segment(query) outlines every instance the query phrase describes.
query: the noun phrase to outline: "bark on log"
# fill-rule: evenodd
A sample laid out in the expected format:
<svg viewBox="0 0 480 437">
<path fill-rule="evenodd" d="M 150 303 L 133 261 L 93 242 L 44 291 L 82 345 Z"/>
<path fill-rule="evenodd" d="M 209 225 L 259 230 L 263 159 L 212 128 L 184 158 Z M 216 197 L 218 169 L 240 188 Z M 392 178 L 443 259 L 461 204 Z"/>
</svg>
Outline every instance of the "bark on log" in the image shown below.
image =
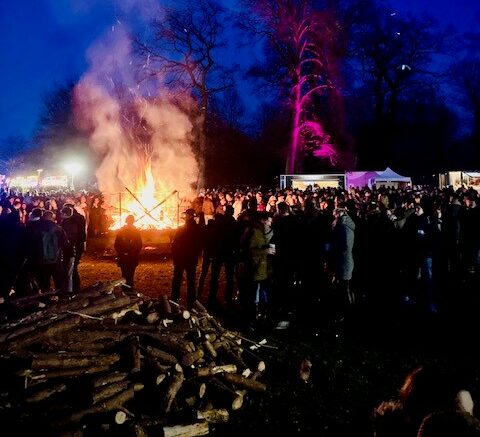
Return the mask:
<svg viewBox="0 0 480 437">
<path fill-rule="evenodd" d="M 164 437 L 191 437 L 207 435 L 209 434 L 209 426 L 208 422 L 200 422 L 195 424 L 183 425 L 179 425 L 168 427 L 163 427 Z"/>
<path fill-rule="evenodd" d="M 121 341 L 126 338 L 127 334 L 119 331 L 109 330 L 94 330 L 83 330 L 78 331 L 68 332 L 68 334 L 62 334 L 50 337 L 49 341 L 55 344 L 62 345 L 73 343 L 93 343 L 104 340 L 108 340 L 112 343 L 117 343 Z"/>
<path fill-rule="evenodd" d="M 178 372 L 172 376 L 170 380 L 163 404 L 163 408 L 162 408 L 165 413 L 169 413 L 173 402 L 185 379 L 183 372 Z"/>
<path fill-rule="evenodd" d="M 234 373 L 238 370 L 237 369 L 236 365 L 232 364 L 226 364 L 228 365 L 215 366 L 211 367 L 199 368 L 196 369 L 196 376 L 199 377 L 208 377 L 221 373 Z"/>
<path fill-rule="evenodd" d="M 158 360 L 162 363 L 175 366 L 178 362 L 177 358 L 174 356 L 164 351 L 157 348 L 151 346 L 147 346 L 146 350 L 150 357 L 154 358 Z"/>
<path fill-rule="evenodd" d="M 107 385 L 125 380 L 127 376 L 127 373 L 119 372 L 114 372 L 110 374 L 100 377 L 97 378 L 93 380 L 93 386 L 94 388 L 98 388 Z"/>
<path fill-rule="evenodd" d="M 109 366 L 119 361 L 121 357 L 117 354 L 101 355 L 87 356 L 67 354 L 44 354 L 35 356 L 32 362 L 32 369 L 45 369 L 60 368 L 64 369 L 100 366 Z"/>
<path fill-rule="evenodd" d="M 104 401 L 120 392 L 124 391 L 129 386 L 129 381 L 124 380 L 124 381 L 117 382 L 98 388 L 94 391 L 92 396 L 93 404 L 94 405 Z"/>
<path fill-rule="evenodd" d="M 162 317 L 168 317 L 172 315 L 172 308 L 167 296 L 163 294 L 160 298 L 159 305 L 159 312 Z"/>
<path fill-rule="evenodd" d="M 101 403 L 88 409 L 76 412 L 66 419 L 57 423 L 57 426 L 64 426 L 69 423 L 76 423 L 82 420 L 86 416 L 90 414 L 96 414 L 101 413 L 108 412 L 121 407 L 124 404 L 133 398 L 135 392 L 133 384 L 125 390 L 115 395 Z"/>
<path fill-rule="evenodd" d="M 225 423 L 229 421 L 229 414 L 228 410 L 224 409 L 206 409 L 202 410 L 197 410 L 197 419 L 201 420 L 205 420 L 209 423 Z"/>
<path fill-rule="evenodd" d="M 84 375 L 100 373 L 108 371 L 111 368 L 108 366 L 94 366 L 90 367 L 76 368 L 67 369 L 52 371 L 47 371 L 35 374 L 36 373 L 31 374 L 30 378 L 37 380 L 55 379 L 62 378 L 78 377 Z M 25 371 L 20 373 L 25 374 Z"/>
<path fill-rule="evenodd" d="M 22 326 L 26 326 L 32 324 L 39 323 L 40 321 L 47 320 L 51 319 L 70 310 L 76 311 L 89 305 L 89 299 L 83 298 L 85 299 L 77 299 L 70 301 L 66 302 L 62 302 L 50 308 L 32 313 L 2 327 L 2 331 L 6 331 L 10 332 L 14 331 L 16 327 Z"/>
<path fill-rule="evenodd" d="M 228 382 L 240 387 L 250 390 L 262 392 L 262 391 L 266 391 L 266 385 L 258 381 L 246 378 L 242 376 L 237 374 L 225 373 L 223 376 L 224 380 L 228 381 Z"/>
<path fill-rule="evenodd" d="M 198 349 L 194 352 L 192 352 L 187 354 L 182 357 L 182 365 L 186 367 L 189 367 L 204 356 L 204 353 L 202 349 Z"/>
<path fill-rule="evenodd" d="M 46 399 L 55 394 L 60 393 L 66 390 L 67 386 L 63 383 L 57 384 L 44 389 L 38 390 L 26 398 L 26 403 L 33 403 L 42 401 Z"/>
<path fill-rule="evenodd" d="M 190 343 L 175 335 L 171 334 L 164 334 L 160 333 L 156 334 L 144 333 L 146 334 L 142 334 L 146 339 L 153 340 L 151 341 L 158 344 L 168 352 L 176 356 L 182 356 L 193 351 Z"/>
<path fill-rule="evenodd" d="M 132 373 L 136 373 L 140 372 L 141 368 L 141 359 L 140 344 L 138 336 L 133 336 L 135 337 L 132 337 L 130 346 L 131 350 L 132 360 Z"/>
<path fill-rule="evenodd" d="M 115 310 L 129 306 L 131 303 L 131 298 L 128 296 L 121 296 L 98 305 L 91 305 L 84 308 L 81 312 L 86 315 L 93 316 L 98 316 L 110 312 L 114 312 Z"/>
<path fill-rule="evenodd" d="M 205 349 L 214 360 L 218 355 L 217 351 L 215 349 L 210 341 L 206 340 L 203 343 L 203 345 Z"/>
</svg>

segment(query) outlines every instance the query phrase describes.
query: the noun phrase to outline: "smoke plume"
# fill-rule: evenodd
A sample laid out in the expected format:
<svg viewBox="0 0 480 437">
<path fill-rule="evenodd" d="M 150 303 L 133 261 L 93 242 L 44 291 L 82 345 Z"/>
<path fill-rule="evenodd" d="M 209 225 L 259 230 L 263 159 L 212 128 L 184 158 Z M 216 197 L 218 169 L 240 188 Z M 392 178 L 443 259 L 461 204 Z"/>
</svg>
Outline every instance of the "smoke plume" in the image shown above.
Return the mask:
<svg viewBox="0 0 480 437">
<path fill-rule="evenodd" d="M 88 52 L 90 68 L 75 88 L 75 118 L 77 125 L 89 135 L 90 145 L 101 161 L 96 172 L 99 189 L 106 194 L 122 191 L 127 187 L 134 191 L 145 175 L 146 167 L 151 166 L 156 191 L 166 193 L 175 189 L 183 193 L 189 192 L 197 177 L 198 167 L 191 146 L 193 128 L 184 105 L 181 109 L 172 102 L 169 90 L 158 82 L 144 81 L 139 80 L 142 67 L 140 60 L 134 56 L 130 37 L 121 25 L 115 25 L 108 34 L 94 45 Z"/>
</svg>

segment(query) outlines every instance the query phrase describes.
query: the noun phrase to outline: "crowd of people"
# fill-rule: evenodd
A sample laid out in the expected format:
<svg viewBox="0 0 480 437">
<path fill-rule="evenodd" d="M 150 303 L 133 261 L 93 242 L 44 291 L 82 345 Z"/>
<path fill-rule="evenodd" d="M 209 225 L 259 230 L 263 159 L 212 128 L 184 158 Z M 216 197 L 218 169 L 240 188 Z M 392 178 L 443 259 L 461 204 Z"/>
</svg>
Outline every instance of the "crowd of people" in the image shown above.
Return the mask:
<svg viewBox="0 0 480 437">
<path fill-rule="evenodd" d="M 340 189 L 311 187 L 304 191 L 292 189 L 280 190 L 201 190 L 185 214 L 185 224 L 178 229 L 172 242 L 173 276 L 171 293 L 174 300 L 179 300 L 183 273 L 187 280 L 187 306 L 201 298 L 211 307 L 219 306 L 219 280 L 222 267 L 225 272 L 225 291 L 221 294 L 228 306 L 237 298 L 252 317 L 265 315 L 268 311 L 291 312 L 297 301 L 320 297 L 324 291 L 334 289 L 340 306 L 354 305 L 360 297 L 375 300 L 399 297 L 410 303 L 414 302 L 433 312 L 437 311 L 448 280 L 461 281 L 478 275 L 480 262 L 480 209 L 476 190 L 427 187 Z M 108 220 L 100 195 L 84 194 L 75 197 L 66 193 L 47 196 L 2 192 L 0 200 L 1 264 L 4 268 L 0 291 L 4 297 L 13 289 L 23 289 L 31 292 L 50 289 L 52 278 L 55 287 L 69 292 L 80 290 L 78 268 L 88 236 L 93 238 L 106 232 Z M 133 238 L 117 238 L 116 247 L 119 265 L 131 288 L 141 249 L 141 237 L 134 232 L 134 217 L 129 217 L 129 223 L 122 233 Z M 205 288 L 208 271 L 211 275 L 207 295 Z M 196 270 L 200 261 L 199 278 Z"/>
<path fill-rule="evenodd" d="M 477 277 L 480 265 L 480 210 L 477 191 L 469 189 L 419 187 L 358 189 L 312 189 L 305 190 L 237 191 L 202 191 L 186 213 L 186 225 L 178 231 L 173 250 L 174 272 L 172 295 L 177 300 L 182 272 L 187 272 L 187 300 L 189 304 L 196 298 L 203 297 L 206 276 L 209 269 L 211 277 L 207 301 L 210 306 L 216 306 L 220 269 L 224 267 L 226 276 L 225 301 L 230 305 L 236 289 L 245 307 L 264 315 L 266 307 L 280 313 L 291 312 L 299 299 L 308 305 L 309 299 L 320 297 L 325 290 L 335 289 L 339 307 L 352 305 L 361 297 L 372 301 L 397 298 L 420 305 L 430 312 L 437 312 L 445 291 L 445 284 Z M 200 254 L 202 259 L 198 286 L 195 274 Z"/>
<path fill-rule="evenodd" d="M 2 273 L 0 277 L 0 295 L 4 298 L 14 293 L 25 294 L 49 291 L 53 285 L 55 289 L 67 292 L 78 292 L 80 288 L 80 279 L 78 267 L 86 246 L 87 236 L 94 237 L 106 231 L 106 215 L 100 196 L 92 194 L 77 195 L 63 192 L 47 193 L 29 193 L 8 192 L 4 190 L 0 193 L 0 239 L 1 243 L 0 262 Z"/>
</svg>

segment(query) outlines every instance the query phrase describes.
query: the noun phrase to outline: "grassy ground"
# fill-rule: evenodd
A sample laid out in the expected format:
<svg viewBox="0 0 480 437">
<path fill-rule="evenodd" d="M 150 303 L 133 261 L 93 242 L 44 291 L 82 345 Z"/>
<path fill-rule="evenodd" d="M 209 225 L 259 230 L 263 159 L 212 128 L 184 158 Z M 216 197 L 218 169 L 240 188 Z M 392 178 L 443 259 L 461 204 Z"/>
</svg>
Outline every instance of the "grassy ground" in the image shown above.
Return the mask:
<svg viewBox="0 0 480 437">
<path fill-rule="evenodd" d="M 267 371 L 263 380 L 269 385 L 268 393 L 251 396 L 245 407 L 234 414 L 229 424 L 216 427 L 214 435 L 230 436 L 301 435 L 352 437 L 372 436 L 370 416 L 372 408 L 381 401 L 394 397 L 406 373 L 421 363 L 434 363 L 462 374 L 475 399 L 480 399 L 480 362 L 475 356 L 478 327 L 476 314 L 479 307 L 475 287 L 470 284 L 453 291 L 462 297 L 440 314 L 428 316 L 414 308 L 401 308 L 379 305 L 375 306 L 360 304 L 339 323 L 334 323 L 329 313 L 331 308 L 325 301 L 314 301 L 300 312 L 289 329 L 280 332 L 267 323 L 258 331 L 247 335 L 258 340 L 265 338 L 279 349 L 265 349 L 257 352 L 267 359 Z M 144 257 L 137 270 L 135 279 L 137 290 L 151 296 L 169 294 L 172 274 L 171 262 L 166 255 L 151 252 Z M 79 266 L 84 287 L 99 281 L 119 278 L 120 272 L 113 259 L 87 255 Z M 311 378 L 305 383 L 299 376 L 300 363 L 306 357 L 312 362 Z M 227 326 L 238 321 L 235 314 L 220 311 L 219 315 Z"/>
</svg>

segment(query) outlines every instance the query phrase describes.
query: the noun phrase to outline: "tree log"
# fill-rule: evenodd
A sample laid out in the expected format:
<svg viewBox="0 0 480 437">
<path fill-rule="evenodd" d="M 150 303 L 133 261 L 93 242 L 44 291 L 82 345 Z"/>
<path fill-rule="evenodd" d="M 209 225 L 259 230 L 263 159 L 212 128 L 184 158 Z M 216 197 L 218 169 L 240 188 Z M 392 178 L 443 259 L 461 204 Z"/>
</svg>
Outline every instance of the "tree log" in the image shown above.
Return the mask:
<svg viewBox="0 0 480 437">
<path fill-rule="evenodd" d="M 162 363 L 175 366 L 178 362 L 177 358 L 174 356 L 164 351 L 157 348 L 151 346 L 147 346 L 146 350 L 150 357 L 160 361 Z"/>
<path fill-rule="evenodd" d="M 100 377 L 97 378 L 93 380 L 93 387 L 97 388 L 117 382 L 119 382 L 125 380 L 127 376 L 127 373 L 119 372 L 113 372 L 113 373 Z"/>
<path fill-rule="evenodd" d="M 198 422 L 198 423 L 186 425 L 180 425 L 165 427 L 163 427 L 164 437 L 191 437 L 207 435 L 209 434 L 209 426 L 208 422 Z"/>
<path fill-rule="evenodd" d="M 193 351 L 191 344 L 183 339 L 177 336 L 170 333 L 168 334 L 164 334 L 160 333 L 156 334 L 144 333 L 146 334 L 142 334 L 145 338 L 151 340 L 160 345 L 164 349 L 170 353 L 176 356 L 182 356 Z"/>
<path fill-rule="evenodd" d="M 33 403 L 45 400 L 46 399 L 55 394 L 65 391 L 67 387 L 64 383 L 60 383 L 37 391 L 26 398 L 26 403 Z"/>
<path fill-rule="evenodd" d="M 210 341 L 206 340 L 202 343 L 204 347 L 211 357 L 215 359 L 218 355 L 217 351 L 215 349 Z"/>
<path fill-rule="evenodd" d="M 109 366 L 93 366 L 91 367 L 73 368 L 51 371 L 47 371 L 36 374 L 31 374 L 31 378 L 35 380 L 55 379 L 62 378 L 78 377 L 84 375 L 106 372 L 110 369 Z M 25 374 L 24 370 L 21 374 Z"/>
<path fill-rule="evenodd" d="M 187 354 L 182 357 L 182 365 L 186 367 L 189 367 L 204 356 L 204 353 L 202 349 L 198 349 L 195 351 Z"/>
<path fill-rule="evenodd" d="M 120 408 L 124 404 L 133 398 L 135 392 L 133 384 L 125 390 L 109 398 L 103 402 L 88 409 L 80 411 L 74 413 L 68 418 L 56 423 L 57 426 L 64 426 L 70 423 L 75 423 L 79 422 L 86 416 L 90 414 L 95 414 L 107 412 Z"/>
<path fill-rule="evenodd" d="M 163 404 L 163 408 L 162 408 L 165 413 L 169 413 L 173 402 L 185 379 L 183 372 L 176 372 L 171 378 L 167 390 Z"/>
<path fill-rule="evenodd" d="M 237 369 L 236 365 L 232 364 L 228 364 L 226 365 L 209 367 L 199 368 L 196 369 L 196 376 L 199 377 L 208 377 L 221 373 L 234 373 L 238 370 Z"/>
<path fill-rule="evenodd" d="M 258 391 L 266 391 L 266 385 L 262 383 L 255 380 L 249 379 L 237 374 L 225 373 L 222 377 L 227 381 L 237 386 L 245 388 L 249 390 Z"/>
<path fill-rule="evenodd" d="M 101 304 L 97 305 L 91 305 L 84 308 L 81 312 L 86 315 L 94 316 L 98 316 L 110 312 L 114 312 L 115 310 L 123 308 L 129 306 L 131 303 L 131 298 L 127 296 L 121 296 L 111 300 L 109 300 Z"/>
<path fill-rule="evenodd" d="M 201 420 L 205 420 L 210 423 L 225 423 L 229 421 L 229 414 L 228 410 L 224 409 L 206 409 L 202 410 L 197 410 L 197 419 Z"/>
<path fill-rule="evenodd" d="M 94 391 L 92 395 L 93 405 L 97 404 L 104 401 L 120 392 L 124 391 L 129 386 L 129 381 L 125 380 L 117 382 L 98 388 Z"/>
<path fill-rule="evenodd" d="M 119 361 L 121 357 L 117 354 L 101 355 L 88 356 L 76 355 L 67 353 L 63 354 L 43 354 L 35 356 L 32 362 L 32 368 L 37 370 L 42 369 L 63 368 L 63 369 L 87 367 L 100 366 L 109 366 Z"/>
<path fill-rule="evenodd" d="M 131 339 L 131 344 L 130 344 L 132 359 L 132 373 L 136 373 L 140 372 L 141 368 L 141 357 L 140 346 L 139 337 L 134 335 Z"/>
<path fill-rule="evenodd" d="M 159 312 L 162 317 L 168 317 L 172 315 L 172 308 L 167 296 L 166 295 L 162 295 L 161 297 L 160 295 L 159 306 Z"/>
</svg>

